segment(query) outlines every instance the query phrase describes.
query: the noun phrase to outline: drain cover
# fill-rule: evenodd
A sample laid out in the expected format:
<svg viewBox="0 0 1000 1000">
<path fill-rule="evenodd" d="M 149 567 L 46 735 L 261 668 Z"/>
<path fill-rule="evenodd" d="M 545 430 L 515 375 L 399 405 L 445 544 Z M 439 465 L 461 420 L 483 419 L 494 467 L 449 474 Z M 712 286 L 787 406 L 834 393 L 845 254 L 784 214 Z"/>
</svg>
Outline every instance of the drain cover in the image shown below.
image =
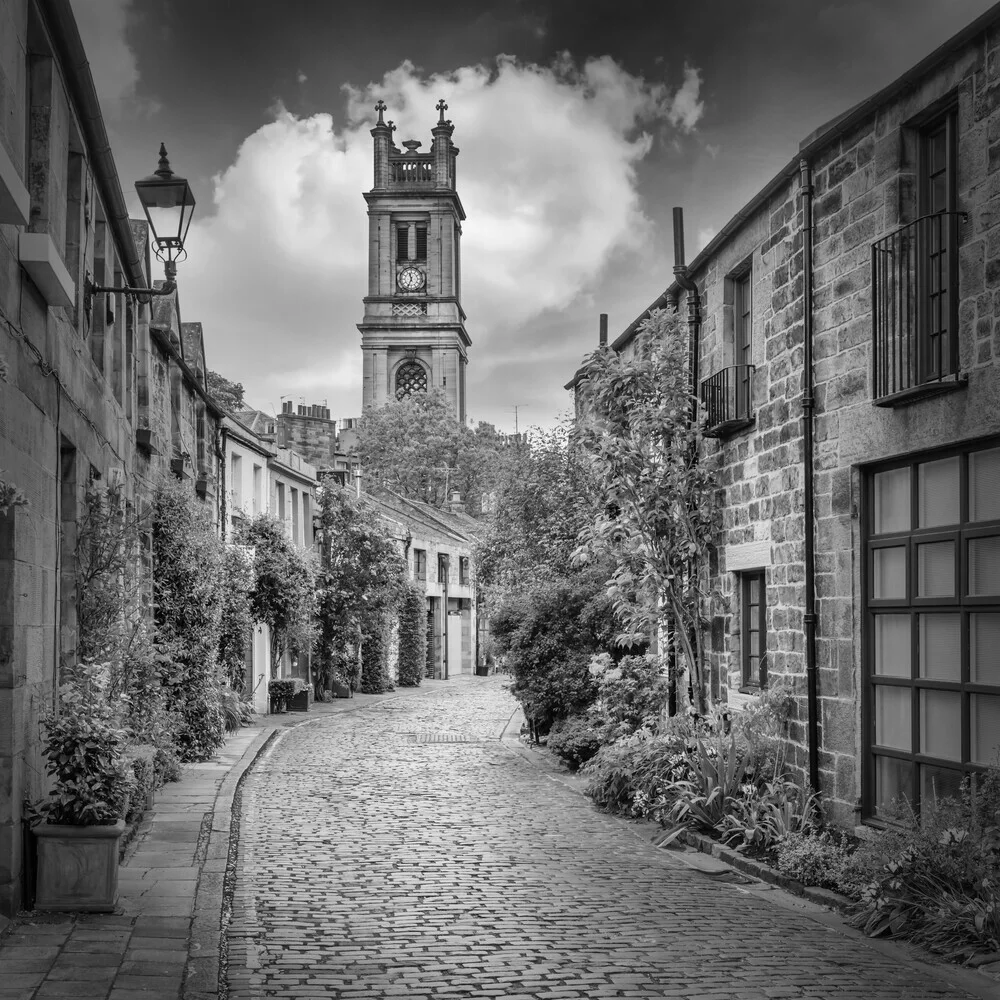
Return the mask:
<svg viewBox="0 0 1000 1000">
<path fill-rule="evenodd" d="M 481 738 L 475 735 L 458 733 L 430 732 L 425 732 L 421 733 L 410 734 L 409 738 L 410 742 L 418 744 L 445 743 L 471 743 L 480 742 Z"/>
</svg>

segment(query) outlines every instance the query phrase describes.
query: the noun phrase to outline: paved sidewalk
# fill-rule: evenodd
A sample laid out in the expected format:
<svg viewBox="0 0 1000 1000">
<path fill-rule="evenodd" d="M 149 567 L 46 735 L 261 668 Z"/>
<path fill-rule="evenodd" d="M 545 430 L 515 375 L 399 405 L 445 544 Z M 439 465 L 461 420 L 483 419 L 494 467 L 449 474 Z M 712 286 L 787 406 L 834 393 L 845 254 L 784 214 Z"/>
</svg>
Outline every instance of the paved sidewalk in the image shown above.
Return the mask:
<svg viewBox="0 0 1000 1000">
<path fill-rule="evenodd" d="M 329 716 L 353 712 L 370 705 L 414 696 L 449 682 L 427 681 L 419 688 L 403 688 L 385 695 L 363 695 L 313 705 L 309 712 L 267 716 L 230 737 L 213 761 L 185 766 L 181 781 L 164 786 L 157 794 L 154 808 L 147 813 L 119 871 L 119 903 L 115 914 L 62 914 L 20 913 L 0 942 L 0 1000 L 179 1000 L 207 1000 L 217 995 L 222 891 L 229 851 L 232 804 L 241 777 L 277 731 Z"/>
</svg>

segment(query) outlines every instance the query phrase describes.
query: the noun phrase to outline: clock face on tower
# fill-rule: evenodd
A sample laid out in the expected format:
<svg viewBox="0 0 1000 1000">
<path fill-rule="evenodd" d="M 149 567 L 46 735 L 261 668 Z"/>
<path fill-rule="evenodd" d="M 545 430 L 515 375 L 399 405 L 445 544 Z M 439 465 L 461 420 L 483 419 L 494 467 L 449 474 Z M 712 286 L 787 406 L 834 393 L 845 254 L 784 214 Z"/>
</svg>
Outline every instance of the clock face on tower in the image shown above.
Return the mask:
<svg viewBox="0 0 1000 1000">
<path fill-rule="evenodd" d="M 399 273 L 397 277 L 397 282 L 400 288 L 405 291 L 416 291 L 423 287 L 425 280 L 425 276 L 422 271 L 414 267 L 405 267 Z"/>
</svg>

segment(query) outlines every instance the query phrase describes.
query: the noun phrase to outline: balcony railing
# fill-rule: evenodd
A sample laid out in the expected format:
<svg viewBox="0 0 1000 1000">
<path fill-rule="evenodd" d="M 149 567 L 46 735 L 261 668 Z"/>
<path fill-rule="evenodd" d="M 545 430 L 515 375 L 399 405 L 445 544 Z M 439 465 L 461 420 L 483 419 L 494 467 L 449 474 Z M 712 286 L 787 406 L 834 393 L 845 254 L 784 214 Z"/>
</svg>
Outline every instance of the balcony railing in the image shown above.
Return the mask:
<svg viewBox="0 0 1000 1000">
<path fill-rule="evenodd" d="M 706 418 L 706 436 L 721 436 L 752 424 L 754 419 L 752 409 L 752 386 L 754 365 L 739 365 L 724 368 L 701 382 L 700 393 L 702 408 Z"/>
<path fill-rule="evenodd" d="M 390 175 L 392 183 L 419 184 L 429 184 L 434 182 L 434 163 L 429 157 L 425 159 L 408 156 L 400 159 L 390 160 Z"/>
<path fill-rule="evenodd" d="M 921 217 L 872 244 L 872 323 L 873 395 L 875 404 L 888 406 L 955 388 L 959 383 L 957 321 L 958 287 L 957 224 L 966 213 L 949 212 Z"/>
</svg>

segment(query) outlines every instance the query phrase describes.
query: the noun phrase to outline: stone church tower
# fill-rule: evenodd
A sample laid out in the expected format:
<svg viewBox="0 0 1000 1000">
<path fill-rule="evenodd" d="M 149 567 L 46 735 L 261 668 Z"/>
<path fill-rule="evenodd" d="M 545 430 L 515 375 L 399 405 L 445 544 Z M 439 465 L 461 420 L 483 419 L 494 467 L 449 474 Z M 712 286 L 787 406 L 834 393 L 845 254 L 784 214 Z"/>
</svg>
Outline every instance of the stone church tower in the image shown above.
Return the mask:
<svg viewBox="0 0 1000 1000">
<path fill-rule="evenodd" d="M 365 194 L 369 219 L 369 284 L 363 321 L 358 325 L 363 343 L 363 407 L 378 407 L 393 399 L 439 387 L 444 390 L 458 420 L 465 422 L 467 350 L 471 343 L 464 325 L 465 315 L 461 306 L 460 236 L 465 213 L 456 190 L 456 157 L 459 151 L 452 143 L 453 124 L 443 117 L 448 105 L 438 101 L 439 120 L 433 129 L 430 153 L 418 153 L 420 141 L 404 141 L 405 152 L 396 147 L 393 138 L 394 124 L 383 121 L 384 102 L 377 103 L 378 122 L 371 131 L 374 142 L 374 187 Z"/>
</svg>

